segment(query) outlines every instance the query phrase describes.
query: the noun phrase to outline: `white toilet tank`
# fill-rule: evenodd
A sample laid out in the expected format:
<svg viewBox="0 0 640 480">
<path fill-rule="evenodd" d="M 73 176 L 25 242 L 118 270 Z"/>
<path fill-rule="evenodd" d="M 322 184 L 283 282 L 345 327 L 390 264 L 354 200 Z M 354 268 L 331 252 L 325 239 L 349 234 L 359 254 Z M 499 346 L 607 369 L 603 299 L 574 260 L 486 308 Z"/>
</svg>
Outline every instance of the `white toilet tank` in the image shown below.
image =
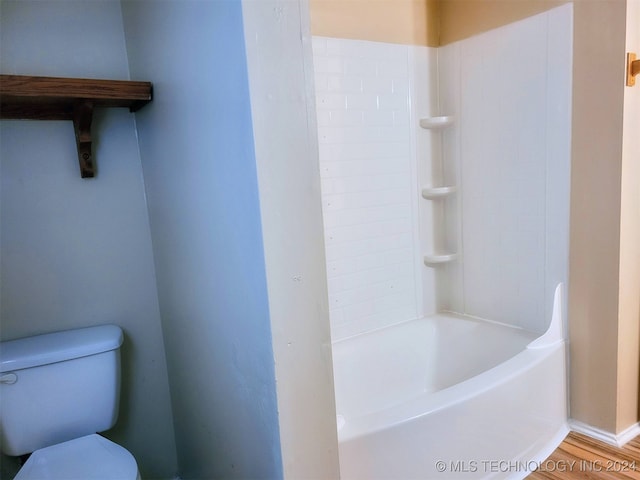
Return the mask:
<svg viewBox="0 0 640 480">
<path fill-rule="evenodd" d="M 38 449 L 90 434 L 107 430 L 114 425 L 118 415 L 120 384 L 120 358 L 119 349 L 123 340 L 122 330 L 116 325 L 104 325 L 36 336 L 0 343 L 0 448 L 5 454 L 13 456 L 30 453 Z"/>
</svg>

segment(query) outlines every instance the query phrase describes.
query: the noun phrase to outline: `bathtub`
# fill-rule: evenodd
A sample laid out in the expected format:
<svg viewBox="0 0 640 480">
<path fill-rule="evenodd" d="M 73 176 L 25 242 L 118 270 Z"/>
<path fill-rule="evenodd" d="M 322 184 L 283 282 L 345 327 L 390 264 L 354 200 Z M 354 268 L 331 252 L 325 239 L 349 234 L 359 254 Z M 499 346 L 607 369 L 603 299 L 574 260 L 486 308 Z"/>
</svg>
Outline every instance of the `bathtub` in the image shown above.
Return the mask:
<svg viewBox="0 0 640 480">
<path fill-rule="evenodd" d="M 562 325 L 561 286 L 557 286 L 553 318 L 547 333 L 538 338 L 526 331 L 478 319 L 452 314 L 441 314 L 411 321 L 334 343 L 333 350 L 341 479 L 379 479 L 517 479 L 526 477 L 556 448 L 568 432 L 566 399 L 565 346 Z"/>
</svg>

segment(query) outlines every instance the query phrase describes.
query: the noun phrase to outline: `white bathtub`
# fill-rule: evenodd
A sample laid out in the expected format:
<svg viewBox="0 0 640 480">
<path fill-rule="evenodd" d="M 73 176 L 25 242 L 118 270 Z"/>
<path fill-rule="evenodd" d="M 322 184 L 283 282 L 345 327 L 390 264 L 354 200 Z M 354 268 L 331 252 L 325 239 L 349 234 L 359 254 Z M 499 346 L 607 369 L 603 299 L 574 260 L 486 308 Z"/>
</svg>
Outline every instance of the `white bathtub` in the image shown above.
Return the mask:
<svg viewBox="0 0 640 480">
<path fill-rule="evenodd" d="M 548 332 L 538 339 L 523 330 L 457 315 L 441 314 L 405 323 L 334 343 L 333 350 L 341 478 L 366 480 L 377 479 L 431 479 L 524 478 L 554 450 L 568 432 L 566 410 L 565 347 L 562 332 L 560 285 L 554 306 L 554 317 Z"/>
</svg>

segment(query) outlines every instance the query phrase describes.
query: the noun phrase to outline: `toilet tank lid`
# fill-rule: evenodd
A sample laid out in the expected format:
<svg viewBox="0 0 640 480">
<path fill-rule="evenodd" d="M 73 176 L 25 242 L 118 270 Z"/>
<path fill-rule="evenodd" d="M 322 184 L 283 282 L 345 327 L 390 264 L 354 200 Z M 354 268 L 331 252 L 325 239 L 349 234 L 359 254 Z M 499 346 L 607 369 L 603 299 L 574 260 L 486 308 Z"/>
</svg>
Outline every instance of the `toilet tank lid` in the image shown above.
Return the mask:
<svg viewBox="0 0 640 480">
<path fill-rule="evenodd" d="M 45 365 L 105 352 L 119 348 L 123 341 L 123 333 L 120 327 L 112 324 L 69 330 L 29 337 L 4 342 L 0 342 L 0 373 Z"/>
</svg>

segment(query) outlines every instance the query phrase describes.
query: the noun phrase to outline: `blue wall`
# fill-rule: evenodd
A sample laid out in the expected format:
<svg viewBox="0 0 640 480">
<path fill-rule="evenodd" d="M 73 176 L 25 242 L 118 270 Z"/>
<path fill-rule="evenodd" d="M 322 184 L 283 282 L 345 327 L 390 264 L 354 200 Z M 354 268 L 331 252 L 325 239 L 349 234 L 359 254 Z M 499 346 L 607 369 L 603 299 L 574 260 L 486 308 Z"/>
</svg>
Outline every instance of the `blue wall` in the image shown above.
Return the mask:
<svg viewBox="0 0 640 480">
<path fill-rule="evenodd" d="M 180 475 L 184 478 L 282 478 L 275 382 L 252 128 L 240 1 L 227 0 L 158 2 L 124 1 L 122 5 L 129 65 L 133 79 L 148 79 L 154 83 L 154 101 L 136 116 L 150 219 L 160 307 L 167 356 Z"/>
<path fill-rule="evenodd" d="M 144 479 L 171 478 L 177 469 L 172 416 L 144 186 L 133 115 L 125 109 L 103 109 L 94 114 L 94 151 L 98 172 L 95 179 L 80 178 L 73 127 L 71 121 L 0 121 L 0 330 L 3 340 L 53 331 L 107 323 L 118 323 L 126 332 L 122 350 L 123 379 L 120 415 L 115 428 L 105 434 L 130 450 L 137 460 Z M 0 70 L 4 73 L 52 76 L 127 79 L 129 75 L 120 3 L 114 0 L 62 1 L 2 0 L 0 18 Z"/>
</svg>

